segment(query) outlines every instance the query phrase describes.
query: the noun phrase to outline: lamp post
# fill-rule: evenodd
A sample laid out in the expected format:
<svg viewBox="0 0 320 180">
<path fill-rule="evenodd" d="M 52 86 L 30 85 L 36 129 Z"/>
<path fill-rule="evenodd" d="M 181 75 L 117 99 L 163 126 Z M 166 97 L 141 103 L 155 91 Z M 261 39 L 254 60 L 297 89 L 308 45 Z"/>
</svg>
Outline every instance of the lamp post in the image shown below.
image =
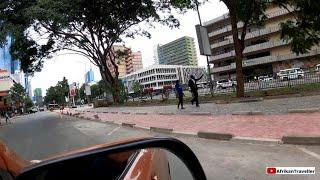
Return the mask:
<svg viewBox="0 0 320 180">
<path fill-rule="evenodd" d="M 213 97 L 213 82 L 211 76 L 211 72 L 210 67 L 209 58 L 206 54 L 207 66 L 208 72 L 209 76 L 208 76 L 210 87 L 210 92 Z M 198 15 L 199 21 L 200 26 L 202 26 L 202 22 L 199 9 L 199 4 L 198 0 L 195 0 L 196 10 Z"/>
</svg>

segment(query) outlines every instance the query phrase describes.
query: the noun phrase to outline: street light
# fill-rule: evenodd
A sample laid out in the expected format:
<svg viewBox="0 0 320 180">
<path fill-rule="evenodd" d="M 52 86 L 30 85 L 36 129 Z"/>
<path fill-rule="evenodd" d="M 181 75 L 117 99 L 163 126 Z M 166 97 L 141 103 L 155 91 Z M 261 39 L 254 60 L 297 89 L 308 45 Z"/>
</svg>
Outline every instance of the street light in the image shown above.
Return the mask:
<svg viewBox="0 0 320 180">
<path fill-rule="evenodd" d="M 208 72 L 209 76 L 208 79 L 209 77 L 210 88 L 210 92 L 213 97 L 213 84 L 211 76 L 211 72 L 210 67 L 209 59 L 208 55 L 206 55 L 207 65 Z M 198 0 L 195 0 L 196 10 L 198 14 L 199 22 L 199 23 L 202 28 L 202 24 L 199 8 L 199 4 Z"/>
</svg>

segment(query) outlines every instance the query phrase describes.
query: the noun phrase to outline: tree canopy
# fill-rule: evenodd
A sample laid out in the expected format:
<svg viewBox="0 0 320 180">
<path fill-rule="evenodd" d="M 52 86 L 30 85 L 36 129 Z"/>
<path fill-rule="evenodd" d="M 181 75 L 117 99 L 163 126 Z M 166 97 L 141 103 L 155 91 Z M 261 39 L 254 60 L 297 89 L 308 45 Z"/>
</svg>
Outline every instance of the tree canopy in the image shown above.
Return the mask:
<svg viewBox="0 0 320 180">
<path fill-rule="evenodd" d="M 69 90 L 69 86 L 68 81 L 64 76 L 63 80 L 58 82 L 57 85 L 53 86 L 52 86 L 48 89 L 47 90 L 45 98 L 45 103 L 48 104 L 55 102 L 56 103 L 61 105 L 65 105 L 66 103 L 66 97 L 68 97 Z"/>
</svg>

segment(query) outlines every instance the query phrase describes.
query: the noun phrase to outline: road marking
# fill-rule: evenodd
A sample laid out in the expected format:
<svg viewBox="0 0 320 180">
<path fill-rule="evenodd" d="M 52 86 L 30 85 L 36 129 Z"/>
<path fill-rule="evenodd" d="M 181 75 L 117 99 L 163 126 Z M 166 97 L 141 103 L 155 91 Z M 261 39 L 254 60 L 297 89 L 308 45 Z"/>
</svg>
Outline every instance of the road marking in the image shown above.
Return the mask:
<svg viewBox="0 0 320 180">
<path fill-rule="evenodd" d="M 117 127 L 107 134 L 109 136 L 113 134 L 115 132 L 121 128 L 120 126 L 118 127 Z"/>
<path fill-rule="evenodd" d="M 320 155 L 307 149 L 303 147 L 298 147 L 298 149 L 306 153 L 307 154 L 308 154 L 313 157 L 318 159 L 319 161 L 320 159 Z"/>
</svg>

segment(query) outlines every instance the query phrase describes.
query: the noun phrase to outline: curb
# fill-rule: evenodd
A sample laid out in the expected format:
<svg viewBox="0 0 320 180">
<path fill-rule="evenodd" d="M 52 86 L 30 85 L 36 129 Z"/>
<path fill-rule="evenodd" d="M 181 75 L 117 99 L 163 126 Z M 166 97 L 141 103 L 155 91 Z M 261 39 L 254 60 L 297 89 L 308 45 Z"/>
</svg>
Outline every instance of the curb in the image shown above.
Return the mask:
<svg viewBox="0 0 320 180">
<path fill-rule="evenodd" d="M 198 116 L 196 115 L 200 116 L 213 115 L 209 112 L 193 112 L 188 115 L 195 115 Z"/>
<path fill-rule="evenodd" d="M 167 128 L 154 127 L 150 127 L 150 131 L 152 131 L 160 133 L 164 133 L 171 134 L 173 131 L 173 129 Z"/>
<path fill-rule="evenodd" d="M 121 114 L 132 114 L 129 112 L 121 112 Z"/>
<path fill-rule="evenodd" d="M 209 139 L 222 140 L 231 140 L 233 136 L 232 134 L 224 133 L 217 133 L 209 132 L 199 131 L 197 134 L 199 138 Z"/>
<path fill-rule="evenodd" d="M 305 109 L 289 109 L 288 112 L 291 113 L 310 113 L 319 112 L 320 110 L 320 108 L 309 108 Z"/>
<path fill-rule="evenodd" d="M 135 124 L 133 123 L 122 123 L 122 126 L 127 127 L 134 128 L 135 126 Z"/>
<path fill-rule="evenodd" d="M 260 138 L 244 137 L 236 136 L 231 139 L 232 143 L 233 142 L 248 143 L 257 144 L 272 145 L 283 144 L 281 140 L 279 139 Z"/>
<path fill-rule="evenodd" d="M 283 143 L 286 144 L 304 145 L 320 145 L 320 136 L 316 137 L 315 135 L 314 137 L 312 136 L 283 136 L 282 139 Z"/>
<path fill-rule="evenodd" d="M 241 111 L 237 112 L 233 112 L 232 115 L 264 115 L 264 113 L 260 111 Z"/>
<path fill-rule="evenodd" d="M 174 132 L 173 130 L 172 135 L 179 136 L 187 137 L 185 136 L 190 137 L 195 137 L 196 138 L 197 137 L 197 133 L 189 132 L 175 131 Z"/>
<path fill-rule="evenodd" d="M 143 112 L 138 112 L 134 114 L 138 115 L 147 115 L 149 113 Z"/>
<path fill-rule="evenodd" d="M 171 113 L 167 112 L 169 113 L 158 113 L 158 115 L 177 115 L 175 113 Z"/>
</svg>

